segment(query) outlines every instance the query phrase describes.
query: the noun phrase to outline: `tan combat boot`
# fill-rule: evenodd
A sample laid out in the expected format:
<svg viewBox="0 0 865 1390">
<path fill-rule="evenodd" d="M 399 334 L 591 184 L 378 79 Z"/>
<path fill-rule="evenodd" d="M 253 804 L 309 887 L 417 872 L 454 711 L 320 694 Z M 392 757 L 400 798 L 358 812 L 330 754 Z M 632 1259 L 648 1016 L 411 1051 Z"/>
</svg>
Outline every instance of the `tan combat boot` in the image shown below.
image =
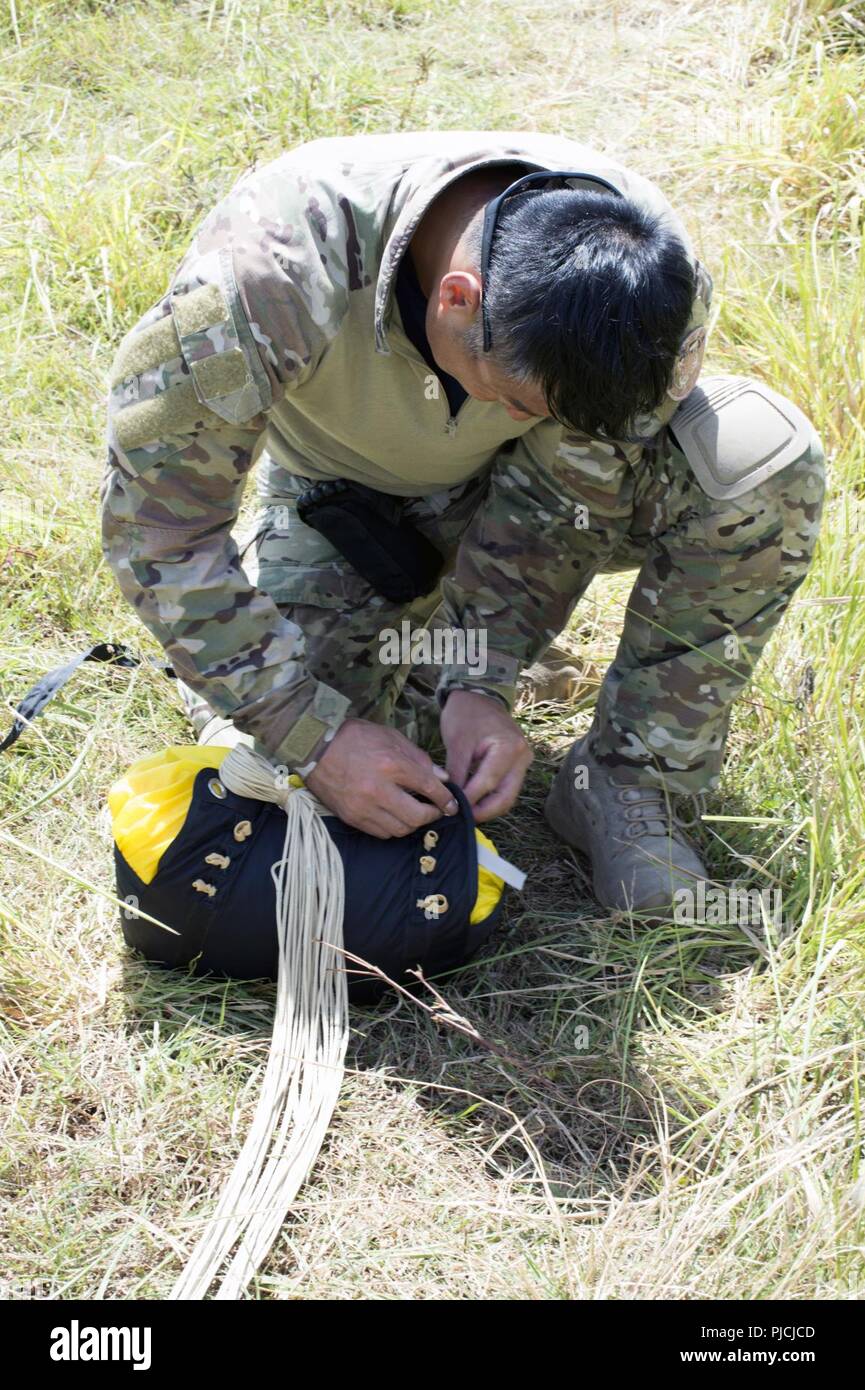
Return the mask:
<svg viewBox="0 0 865 1390">
<path fill-rule="evenodd" d="M 539 661 L 523 669 L 519 677 L 518 690 L 535 701 L 550 701 L 562 703 L 569 703 L 575 700 L 585 679 L 585 674 L 577 657 L 561 643 L 552 643 Z"/>
<path fill-rule="evenodd" d="M 626 779 L 630 774 L 601 766 L 590 753 L 588 734 L 571 749 L 557 774 L 545 806 L 545 816 L 552 829 L 565 841 L 588 856 L 592 863 L 594 895 L 607 908 L 638 912 L 654 911 L 656 918 L 672 915 L 678 889 L 687 889 L 697 897 L 699 880 L 708 881 L 707 871 L 673 813 L 663 787 Z"/>
</svg>

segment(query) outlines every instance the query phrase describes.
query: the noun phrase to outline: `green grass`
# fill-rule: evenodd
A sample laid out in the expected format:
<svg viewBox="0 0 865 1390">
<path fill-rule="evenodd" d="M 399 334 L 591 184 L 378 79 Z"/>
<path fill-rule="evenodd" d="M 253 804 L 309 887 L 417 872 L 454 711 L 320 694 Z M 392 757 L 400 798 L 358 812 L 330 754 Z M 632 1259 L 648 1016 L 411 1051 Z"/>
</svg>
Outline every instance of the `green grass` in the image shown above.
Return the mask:
<svg viewBox="0 0 865 1390">
<path fill-rule="evenodd" d="M 586 723 L 603 666 L 614 650 L 629 577 L 599 581 L 578 610 L 572 638 L 586 677 L 574 704 L 522 710 L 538 754 L 519 812 L 495 831 L 499 843 L 531 876 L 482 962 L 446 982 L 448 1001 L 521 1065 L 513 1067 L 434 1024 L 405 1001 L 353 1014 L 348 1077 L 325 1149 L 252 1292 L 259 1298 L 856 1298 L 863 1294 L 862 1054 L 865 995 L 863 712 L 865 509 L 865 276 L 863 272 L 865 31 L 856 5 L 629 1 L 613 4 L 202 0 L 198 3 L 17 0 L 0 11 L 0 400 L 0 695 L 9 710 L 35 676 L 106 636 L 161 655 L 120 597 L 100 558 L 97 523 L 106 370 L 119 337 L 163 291 L 199 219 L 248 164 L 312 136 L 415 127 L 543 127 L 602 145 L 658 180 L 682 211 L 717 282 L 712 366 L 759 376 L 796 399 L 817 424 L 830 457 L 830 494 L 817 560 L 735 714 L 725 774 L 699 838 L 718 877 L 785 889 L 783 930 L 639 928 L 594 907 L 583 863 L 548 836 L 540 808 L 557 757 Z M 0 764 L 1 1250 L 4 1276 L 70 1297 L 164 1297 L 242 1141 L 266 1058 L 274 989 L 158 975 L 125 956 L 114 911 L 106 789 L 135 757 L 189 736 L 172 688 L 156 671 L 86 666 Z M 10 497 L 30 499 L 35 519 L 12 525 Z"/>
</svg>

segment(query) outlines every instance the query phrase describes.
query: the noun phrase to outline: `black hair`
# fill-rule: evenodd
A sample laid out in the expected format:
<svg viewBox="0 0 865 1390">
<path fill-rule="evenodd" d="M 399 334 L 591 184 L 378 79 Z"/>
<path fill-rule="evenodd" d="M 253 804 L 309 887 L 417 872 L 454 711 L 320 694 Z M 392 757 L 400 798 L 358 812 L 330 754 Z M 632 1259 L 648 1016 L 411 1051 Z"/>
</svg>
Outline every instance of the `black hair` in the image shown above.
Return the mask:
<svg viewBox="0 0 865 1390">
<path fill-rule="evenodd" d="M 690 318 L 696 287 L 696 272 L 683 244 L 660 219 L 627 198 L 597 191 L 560 189 L 516 195 L 503 205 L 494 233 L 489 271 L 484 288 L 490 315 L 493 360 L 510 376 L 540 386 L 552 416 L 572 431 L 624 438 L 637 415 L 657 409 L 670 383 L 675 359 Z"/>
</svg>

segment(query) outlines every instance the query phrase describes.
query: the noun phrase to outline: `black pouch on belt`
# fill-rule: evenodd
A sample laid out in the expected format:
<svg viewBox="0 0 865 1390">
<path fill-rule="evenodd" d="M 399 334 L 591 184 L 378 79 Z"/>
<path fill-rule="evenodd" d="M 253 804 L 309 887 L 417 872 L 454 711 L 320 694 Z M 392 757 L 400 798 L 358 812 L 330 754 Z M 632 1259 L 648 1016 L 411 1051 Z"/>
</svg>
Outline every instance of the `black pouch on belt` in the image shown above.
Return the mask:
<svg viewBox="0 0 865 1390">
<path fill-rule="evenodd" d="M 297 512 L 302 522 L 321 533 L 378 593 L 394 603 L 406 603 L 431 591 L 441 572 L 444 558 L 426 536 L 403 518 L 404 499 L 373 491 L 361 485 L 340 480 L 329 480 L 315 485 L 296 499 Z"/>
</svg>

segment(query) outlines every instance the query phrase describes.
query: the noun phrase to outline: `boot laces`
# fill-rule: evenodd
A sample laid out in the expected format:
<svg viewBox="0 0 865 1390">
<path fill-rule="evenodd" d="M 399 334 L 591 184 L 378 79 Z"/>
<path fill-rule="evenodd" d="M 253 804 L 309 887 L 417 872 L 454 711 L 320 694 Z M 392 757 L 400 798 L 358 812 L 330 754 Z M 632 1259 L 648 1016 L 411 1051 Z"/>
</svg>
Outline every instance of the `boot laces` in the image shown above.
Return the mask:
<svg viewBox="0 0 865 1390">
<path fill-rule="evenodd" d="M 705 799 L 702 793 L 675 798 L 667 794 L 662 787 L 652 787 L 629 784 L 618 784 L 618 800 L 627 808 L 626 817 L 630 825 L 629 836 L 636 839 L 651 834 L 664 834 L 687 844 L 686 832 L 695 828 L 705 808 Z M 691 802 L 691 817 L 682 817 L 680 802 Z"/>
</svg>

